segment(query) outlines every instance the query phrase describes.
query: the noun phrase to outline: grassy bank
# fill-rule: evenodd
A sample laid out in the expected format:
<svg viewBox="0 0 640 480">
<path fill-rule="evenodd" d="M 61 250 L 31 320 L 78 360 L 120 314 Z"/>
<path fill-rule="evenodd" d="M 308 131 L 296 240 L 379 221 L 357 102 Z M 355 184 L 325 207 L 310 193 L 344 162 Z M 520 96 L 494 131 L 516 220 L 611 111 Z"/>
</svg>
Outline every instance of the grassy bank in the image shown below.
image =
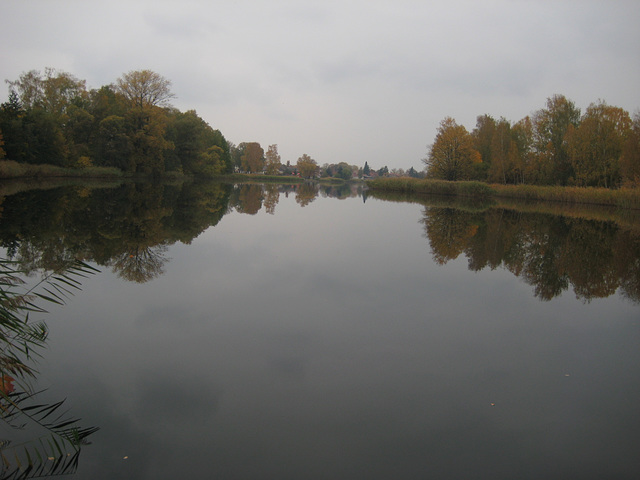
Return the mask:
<svg viewBox="0 0 640 480">
<path fill-rule="evenodd" d="M 149 176 L 122 172 L 116 168 L 99 167 L 67 168 L 44 164 L 37 165 L 21 163 L 9 160 L 1 160 L 0 165 L 0 180 L 20 180 L 70 178 L 85 178 L 89 179 L 100 178 L 146 178 Z M 309 180 L 296 176 L 269 175 L 257 174 L 230 174 L 212 177 L 216 180 L 241 183 L 279 183 L 283 184 L 296 183 L 303 183 Z M 328 184 L 344 184 L 345 180 L 333 178 L 321 178 L 312 181 Z M 175 172 L 168 172 L 162 175 L 162 179 L 173 178 L 183 178 L 191 176 Z"/>
<path fill-rule="evenodd" d="M 43 164 L 44 165 L 36 165 L 20 163 L 9 160 L 4 160 L 0 162 L 0 179 L 16 179 L 39 178 L 59 178 L 63 177 L 82 178 L 120 178 L 124 177 L 123 172 L 116 168 L 97 167 L 75 168 L 66 168 Z"/>
<path fill-rule="evenodd" d="M 223 175 L 215 178 L 215 179 L 229 182 L 246 183 L 282 183 L 286 184 L 291 183 L 303 183 L 305 179 L 295 176 L 261 175 L 263 174 L 230 174 L 228 175 Z"/>
<path fill-rule="evenodd" d="M 297 183 L 312 182 L 331 185 L 341 185 L 347 183 L 345 180 L 332 177 L 327 177 L 311 179 L 306 179 L 301 177 L 289 175 L 271 175 L 238 173 L 238 174 L 223 175 L 215 178 L 217 179 L 230 182 L 245 183 L 249 182 L 262 183 L 278 183 L 282 184 Z"/>
<path fill-rule="evenodd" d="M 386 191 L 417 195 L 446 195 L 486 199 L 491 198 L 499 199 L 504 198 L 528 201 L 538 201 L 555 202 L 567 204 L 584 204 L 606 206 L 628 209 L 640 209 L 640 189 L 616 189 L 544 186 L 526 185 L 490 185 L 480 182 L 453 182 L 434 180 L 427 180 L 408 178 L 381 178 L 366 182 L 372 191 Z"/>
<path fill-rule="evenodd" d="M 496 197 L 534 201 L 545 201 L 572 204 L 585 204 L 615 207 L 629 209 L 640 209 L 640 189 L 613 189 L 597 188 L 540 186 L 526 185 L 492 185 Z"/>
</svg>

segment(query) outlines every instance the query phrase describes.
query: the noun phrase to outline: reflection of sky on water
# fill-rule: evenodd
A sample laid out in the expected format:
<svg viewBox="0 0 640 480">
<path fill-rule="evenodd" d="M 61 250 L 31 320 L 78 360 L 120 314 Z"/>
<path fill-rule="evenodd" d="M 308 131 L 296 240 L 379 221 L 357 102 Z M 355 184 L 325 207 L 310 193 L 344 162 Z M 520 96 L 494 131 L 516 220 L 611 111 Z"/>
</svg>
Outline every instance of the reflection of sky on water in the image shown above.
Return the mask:
<svg viewBox="0 0 640 480">
<path fill-rule="evenodd" d="M 189 244 L 170 247 L 164 275 L 144 284 L 125 283 L 108 270 L 84 282 L 83 290 L 64 308 L 51 310 L 51 340 L 42 377 L 73 402 L 73 412 L 102 428 L 82 455 L 79 478 L 179 478 L 188 472 L 192 478 L 446 478 L 597 478 L 608 472 L 617 478 L 631 478 L 639 472 L 633 458 L 640 444 L 637 405 L 640 367 L 638 307 L 615 296 L 582 304 L 569 292 L 547 303 L 533 298 L 531 287 L 502 269 L 469 272 L 464 257 L 440 266 L 434 265 L 421 223 L 421 206 L 359 199 L 319 199 L 304 208 L 282 197 L 274 215 L 228 215 Z"/>
</svg>

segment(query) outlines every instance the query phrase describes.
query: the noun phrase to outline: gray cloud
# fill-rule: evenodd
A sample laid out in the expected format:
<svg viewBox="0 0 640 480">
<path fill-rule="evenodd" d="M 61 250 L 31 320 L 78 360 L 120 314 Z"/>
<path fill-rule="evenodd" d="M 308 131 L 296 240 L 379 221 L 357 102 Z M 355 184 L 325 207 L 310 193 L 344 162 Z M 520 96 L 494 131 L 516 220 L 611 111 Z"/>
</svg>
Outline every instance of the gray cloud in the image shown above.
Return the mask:
<svg viewBox="0 0 640 480">
<path fill-rule="evenodd" d="M 95 2 L 34 0 L 30 2 L 7 1 L 2 6 L 3 18 L 9 19 L 0 33 L 0 41 L 9 47 L 0 52 L 0 77 L 15 80 L 23 71 L 50 66 L 73 73 L 94 88 L 113 82 L 125 71 L 144 68 L 155 70 L 172 81 L 178 109 L 194 109 L 232 142 L 259 141 L 264 145 L 278 143 L 284 160 L 294 161 L 305 152 L 321 163 L 343 161 L 380 167 L 418 167 L 442 117 L 451 116 L 472 130 L 477 116 L 485 113 L 515 121 L 544 106 L 546 98 L 560 92 L 583 108 L 600 98 L 633 112 L 640 107 L 639 21 L 640 9 L 636 1 L 565 1 L 561 2 L 497 0 L 491 2 L 386 0 L 368 1 L 202 1 L 115 1 L 106 6 Z"/>
</svg>

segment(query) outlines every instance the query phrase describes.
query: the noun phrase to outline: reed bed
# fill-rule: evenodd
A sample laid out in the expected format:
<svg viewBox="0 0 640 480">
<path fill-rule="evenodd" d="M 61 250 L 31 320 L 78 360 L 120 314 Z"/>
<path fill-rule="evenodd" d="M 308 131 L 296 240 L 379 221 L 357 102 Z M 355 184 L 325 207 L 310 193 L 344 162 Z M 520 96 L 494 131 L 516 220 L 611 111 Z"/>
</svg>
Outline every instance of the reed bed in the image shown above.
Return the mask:
<svg viewBox="0 0 640 480">
<path fill-rule="evenodd" d="M 367 181 L 367 184 L 371 190 L 390 191 L 408 194 L 423 194 L 446 195 L 472 197 L 491 197 L 495 192 L 486 184 L 481 182 L 471 181 L 451 182 L 447 181 L 418 179 L 407 177 L 381 178 Z"/>
<path fill-rule="evenodd" d="M 368 181 L 367 184 L 372 191 L 390 191 L 408 194 L 450 195 L 463 197 L 486 198 L 507 198 L 528 201 L 536 201 L 555 202 L 567 204 L 578 204 L 607 206 L 625 209 L 640 209 L 640 188 L 625 188 L 617 189 L 570 187 L 526 185 L 489 185 L 482 182 L 468 181 L 454 182 L 408 178 L 381 178 Z"/>
<path fill-rule="evenodd" d="M 10 160 L 2 160 L 0 163 L 0 179 L 48 178 L 61 177 L 87 178 L 114 177 L 123 177 L 123 173 L 119 169 L 112 167 L 96 167 L 72 168 L 66 168 L 43 164 L 39 165 L 20 163 Z"/>
<path fill-rule="evenodd" d="M 640 189 L 632 188 L 611 189 L 587 187 L 568 187 L 524 185 L 491 185 L 497 197 L 511 198 L 532 201 L 546 201 L 573 204 L 586 204 L 606 206 L 628 209 L 640 209 Z"/>
</svg>

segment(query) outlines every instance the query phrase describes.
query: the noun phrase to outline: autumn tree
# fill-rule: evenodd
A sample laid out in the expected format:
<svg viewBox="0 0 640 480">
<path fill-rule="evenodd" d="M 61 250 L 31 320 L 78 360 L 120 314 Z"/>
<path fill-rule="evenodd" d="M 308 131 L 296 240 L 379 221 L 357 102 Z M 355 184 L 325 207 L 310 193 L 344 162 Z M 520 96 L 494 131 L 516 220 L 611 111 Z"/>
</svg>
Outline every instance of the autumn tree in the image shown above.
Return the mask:
<svg viewBox="0 0 640 480">
<path fill-rule="evenodd" d="M 521 169 L 520 158 L 516 141 L 513 138 L 511 125 L 506 119 L 502 118 L 495 123 L 495 127 L 491 143 L 491 156 L 490 165 L 488 169 L 488 180 L 491 182 L 507 184 L 508 183 L 517 183 L 521 175 L 520 173 Z"/>
<path fill-rule="evenodd" d="M 269 146 L 267 151 L 265 155 L 265 168 L 266 174 L 270 175 L 274 175 L 278 174 L 281 166 L 281 158 L 278 152 L 278 148 L 277 143 Z"/>
<path fill-rule="evenodd" d="M 301 176 L 307 178 L 311 178 L 315 177 L 318 171 L 318 166 L 315 160 L 308 155 L 304 153 L 297 161 L 297 168 Z"/>
<path fill-rule="evenodd" d="M 620 165 L 623 183 L 631 185 L 640 185 L 640 112 L 637 112 L 634 116 L 633 122 L 630 130 L 624 143 L 620 160 Z"/>
<path fill-rule="evenodd" d="M 66 72 L 58 71 L 52 68 L 46 68 L 43 74 L 37 70 L 32 70 L 21 75 L 18 80 L 7 82 L 11 91 L 16 92 L 25 110 L 39 108 L 59 118 L 65 113 L 68 107 L 75 98 L 86 94 L 86 82 Z"/>
<path fill-rule="evenodd" d="M 258 142 L 250 142 L 244 144 L 244 151 L 241 160 L 243 170 L 250 173 L 258 173 L 264 170 L 265 161 L 263 149 Z"/>
<path fill-rule="evenodd" d="M 157 107 L 141 110 L 132 109 L 126 116 L 128 124 L 132 130 L 129 134 L 131 145 L 130 164 L 132 172 L 157 175 L 162 174 L 165 170 L 164 154 L 166 150 L 173 148 L 173 144 L 166 139 L 165 134 L 168 120 L 165 111 Z"/>
<path fill-rule="evenodd" d="M 533 124 L 531 118 L 528 116 L 513 124 L 511 130 L 511 134 L 517 148 L 518 153 L 519 173 L 520 176 L 518 180 L 519 183 L 531 183 L 531 180 L 535 178 L 534 166 L 533 137 Z"/>
<path fill-rule="evenodd" d="M 576 182 L 581 185 L 610 187 L 619 185 L 621 177 L 619 161 L 626 138 L 630 131 L 632 122 L 628 113 L 619 107 L 610 106 L 603 102 L 593 103 L 588 107 L 577 128 L 570 126 L 567 136 L 567 147 Z"/>
<path fill-rule="evenodd" d="M 102 157 L 103 147 L 107 143 L 111 143 L 117 150 L 124 146 L 122 142 L 110 142 L 114 139 L 104 139 L 101 135 L 102 131 L 100 127 L 102 121 L 109 117 L 116 117 L 122 121 L 121 126 L 123 127 L 118 134 L 128 138 L 133 129 L 125 124 L 125 116 L 130 107 L 121 94 L 117 92 L 113 86 L 109 85 L 96 89 L 92 89 L 74 98 L 66 110 L 64 130 L 68 146 L 68 166 L 84 166 L 88 165 L 107 166 L 124 166 L 126 162 L 119 161 L 110 164 L 111 159 L 129 155 L 128 147 L 119 152 L 111 151 L 114 155 L 109 158 Z"/>
<path fill-rule="evenodd" d="M 6 135 L 10 130 L 16 133 L 16 141 L 10 140 L 9 150 L 20 144 L 16 150 L 11 152 L 12 159 L 34 163 L 46 163 L 62 166 L 70 166 L 70 158 L 75 152 L 73 135 L 70 133 L 78 123 L 70 120 L 69 112 L 74 102 L 86 97 L 85 81 L 79 80 L 71 74 L 48 68 L 42 73 L 37 70 L 32 70 L 21 75 L 18 80 L 8 82 L 10 93 L 10 105 L 3 113 L 3 117 L 7 115 L 2 123 L 6 121 L 11 125 L 4 125 Z M 12 107 L 19 103 L 22 116 L 15 116 L 16 109 Z"/>
<path fill-rule="evenodd" d="M 486 114 L 477 117 L 476 122 L 476 126 L 471 133 L 474 147 L 479 153 L 482 161 L 476 164 L 476 176 L 479 179 L 486 179 L 488 170 L 491 166 L 493 155 L 492 148 L 494 135 L 496 128 L 496 120 L 491 116 Z"/>
<path fill-rule="evenodd" d="M 171 91 L 171 82 L 160 75 L 149 70 L 139 70 L 137 71 L 131 71 L 122 75 L 116 82 L 118 90 L 132 105 L 140 109 L 148 107 L 159 106 L 165 107 L 170 105 L 170 100 L 176 96 Z"/>
<path fill-rule="evenodd" d="M 106 85 L 96 89 L 91 89 L 88 93 L 88 101 L 89 105 L 87 109 L 94 117 L 97 122 L 99 122 L 106 117 L 114 115 L 123 117 L 129 107 L 125 99 L 117 90 L 113 85 Z"/>
<path fill-rule="evenodd" d="M 90 157 L 93 165 L 119 168 L 123 170 L 127 169 L 130 145 L 129 133 L 130 129 L 126 126 L 125 115 L 128 108 L 123 98 L 111 85 L 90 90 L 81 104 L 75 103 L 70 110 L 70 122 L 72 126 L 69 133 L 74 143 L 71 147 L 75 156 L 86 154 Z"/>
<path fill-rule="evenodd" d="M 566 136 L 570 127 L 576 128 L 580 121 L 580 109 L 576 107 L 574 103 L 562 95 L 556 95 L 547 99 L 546 108 L 537 111 L 533 116 L 535 146 L 539 170 L 538 183 L 566 185 L 573 174 L 572 168 L 567 147 Z"/>
<path fill-rule="evenodd" d="M 427 176 L 432 178 L 453 181 L 470 179 L 472 167 L 475 163 L 481 162 L 480 154 L 474 147 L 472 138 L 464 126 L 458 125 L 453 118 L 447 117 L 440 123 L 434 144 L 431 147 L 428 156 L 424 161 L 427 166 Z"/>
<path fill-rule="evenodd" d="M 166 140 L 165 135 L 167 124 L 167 117 L 166 110 L 160 107 L 168 107 L 170 99 L 174 97 L 170 89 L 171 82 L 155 72 L 146 70 L 132 71 L 122 75 L 116 82 L 118 92 L 125 98 L 130 107 L 125 117 L 133 130 L 130 135 L 132 148 L 131 154 L 134 172 L 158 174 L 164 172 L 164 151 L 174 146 Z"/>
</svg>

